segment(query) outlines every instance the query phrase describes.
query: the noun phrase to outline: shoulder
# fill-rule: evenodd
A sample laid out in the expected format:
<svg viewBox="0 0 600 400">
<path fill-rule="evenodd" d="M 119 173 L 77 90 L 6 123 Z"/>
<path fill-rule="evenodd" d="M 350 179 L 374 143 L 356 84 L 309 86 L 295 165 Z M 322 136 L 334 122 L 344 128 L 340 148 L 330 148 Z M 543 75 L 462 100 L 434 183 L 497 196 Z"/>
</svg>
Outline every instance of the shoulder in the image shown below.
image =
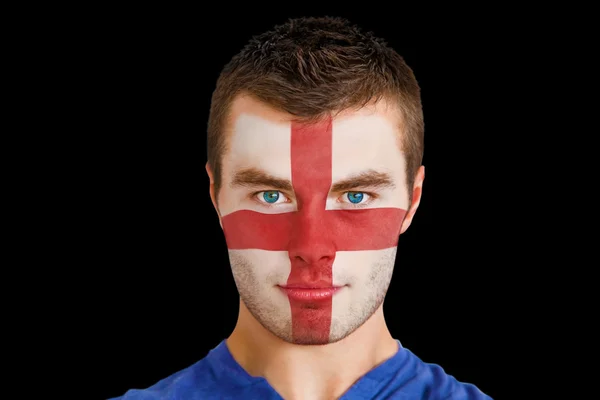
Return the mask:
<svg viewBox="0 0 600 400">
<path fill-rule="evenodd" d="M 421 366 L 416 377 L 417 380 L 422 380 L 423 384 L 423 390 L 432 398 L 443 400 L 491 400 L 491 398 L 482 392 L 478 387 L 473 384 L 459 381 L 453 376 L 447 373 L 440 365 L 421 362 Z"/>
<path fill-rule="evenodd" d="M 192 399 L 201 398 L 206 399 L 210 398 L 205 395 L 214 391 L 214 386 L 216 382 L 212 374 L 210 374 L 210 364 L 208 359 L 204 358 L 196 363 L 161 380 L 149 387 L 145 388 L 130 389 L 121 396 L 108 400 L 166 400 L 186 398 Z"/>
<path fill-rule="evenodd" d="M 190 400 L 201 399 L 228 398 L 228 394 L 224 392 L 232 390 L 244 383 L 239 378 L 235 367 L 228 354 L 223 341 L 203 358 L 194 364 L 171 375 L 146 388 L 134 388 L 127 391 L 122 396 L 113 398 L 108 400 L 172 400 L 185 398 Z"/>
<path fill-rule="evenodd" d="M 414 398 L 448 400 L 493 400 L 473 384 L 462 382 L 446 372 L 440 365 L 424 362 L 414 354 L 406 349 L 402 349 L 405 353 L 401 363 L 396 364 L 394 368 L 388 371 L 388 380 L 386 385 L 388 389 L 388 393 L 386 398 L 392 398 L 403 399 Z"/>
<path fill-rule="evenodd" d="M 168 377 L 145 389 L 131 389 L 121 396 L 108 400 L 210 400 L 217 399 L 222 400 L 246 398 L 275 399 L 281 399 L 263 378 L 254 378 L 247 374 L 229 353 L 224 340 L 202 359 L 194 364 Z"/>
</svg>

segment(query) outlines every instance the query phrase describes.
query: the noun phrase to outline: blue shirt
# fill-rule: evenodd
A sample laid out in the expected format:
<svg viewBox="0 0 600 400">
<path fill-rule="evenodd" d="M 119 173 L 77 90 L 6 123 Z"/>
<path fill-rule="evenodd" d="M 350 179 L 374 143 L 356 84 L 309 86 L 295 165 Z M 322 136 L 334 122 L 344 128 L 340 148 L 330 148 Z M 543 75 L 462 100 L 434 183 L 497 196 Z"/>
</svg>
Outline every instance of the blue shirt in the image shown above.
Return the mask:
<svg viewBox="0 0 600 400">
<path fill-rule="evenodd" d="M 250 376 L 235 360 L 223 340 L 202 359 L 194 364 L 160 381 L 146 389 L 131 389 L 122 396 L 110 400 L 187 400 L 240 399 L 281 400 L 283 399 L 270 385 L 265 378 Z M 474 385 L 460 382 L 447 373 L 438 365 L 425 363 L 398 342 L 399 350 L 395 355 L 370 371 L 361 378 L 341 396 L 339 400 L 392 399 L 406 400 L 423 399 L 456 400 L 492 400 Z"/>
</svg>

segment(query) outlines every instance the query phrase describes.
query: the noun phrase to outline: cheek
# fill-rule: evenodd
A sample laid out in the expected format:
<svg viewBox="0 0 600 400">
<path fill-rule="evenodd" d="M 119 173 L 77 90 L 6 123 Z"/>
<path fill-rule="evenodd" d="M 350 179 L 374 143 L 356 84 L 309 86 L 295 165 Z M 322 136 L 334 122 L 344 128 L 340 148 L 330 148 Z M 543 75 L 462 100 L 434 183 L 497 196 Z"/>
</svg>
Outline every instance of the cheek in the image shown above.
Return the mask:
<svg viewBox="0 0 600 400">
<path fill-rule="evenodd" d="M 289 257 L 287 251 L 273 251 L 254 249 L 246 249 L 244 250 L 229 250 L 229 257 L 232 270 L 236 283 L 241 291 L 246 291 L 255 292 L 267 289 L 286 282 L 291 269 Z"/>
<path fill-rule="evenodd" d="M 346 284 L 350 286 L 339 292 L 333 299 L 332 306 L 332 320 L 331 335 L 335 338 L 342 338 L 350 330 L 359 326 L 370 317 L 383 302 L 391 279 L 395 260 L 396 248 L 372 251 L 340 252 L 333 265 L 333 282 L 341 285 Z"/>
<path fill-rule="evenodd" d="M 280 337 L 285 338 L 291 338 L 292 317 L 288 297 L 275 285 L 285 283 L 290 271 L 290 262 L 287 252 L 281 251 L 249 250 L 229 250 L 229 256 L 234 278 L 240 297 L 252 315 L 263 325 Z"/>
<path fill-rule="evenodd" d="M 391 279 L 391 275 L 393 271 L 397 247 L 392 247 L 387 249 L 377 250 L 349 251 L 338 252 L 335 260 L 333 264 L 333 283 L 337 285 L 350 285 L 353 292 L 375 289 Z"/>
</svg>

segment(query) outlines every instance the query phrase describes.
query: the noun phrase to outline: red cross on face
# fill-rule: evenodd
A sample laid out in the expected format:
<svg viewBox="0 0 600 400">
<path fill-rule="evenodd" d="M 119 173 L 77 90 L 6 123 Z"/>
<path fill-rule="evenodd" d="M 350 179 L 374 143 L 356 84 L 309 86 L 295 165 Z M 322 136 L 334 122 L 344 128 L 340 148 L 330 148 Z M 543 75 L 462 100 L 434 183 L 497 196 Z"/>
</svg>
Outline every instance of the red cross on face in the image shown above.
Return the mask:
<svg viewBox="0 0 600 400">
<path fill-rule="evenodd" d="M 395 248 L 397 244 L 401 225 L 406 212 L 404 208 L 378 205 L 376 199 L 372 206 L 337 208 L 331 206 L 333 147 L 333 135 L 334 123 L 331 119 L 313 124 L 289 123 L 290 153 L 292 197 L 295 207 L 284 212 L 263 212 L 259 209 L 237 209 L 223 216 L 222 222 L 228 248 L 232 250 L 259 250 L 275 252 L 288 252 L 290 270 L 285 287 L 313 287 L 334 288 L 333 270 L 338 252 L 365 252 Z M 327 343 L 330 337 L 333 299 L 337 294 L 323 296 L 318 300 L 289 295 L 291 289 L 287 291 L 291 316 L 291 329 L 294 342 L 303 342 L 309 336 L 311 343 Z M 368 155 L 377 167 L 377 155 Z M 263 187 L 258 190 L 277 190 L 277 188 Z M 369 264 L 362 268 L 371 268 Z"/>
</svg>

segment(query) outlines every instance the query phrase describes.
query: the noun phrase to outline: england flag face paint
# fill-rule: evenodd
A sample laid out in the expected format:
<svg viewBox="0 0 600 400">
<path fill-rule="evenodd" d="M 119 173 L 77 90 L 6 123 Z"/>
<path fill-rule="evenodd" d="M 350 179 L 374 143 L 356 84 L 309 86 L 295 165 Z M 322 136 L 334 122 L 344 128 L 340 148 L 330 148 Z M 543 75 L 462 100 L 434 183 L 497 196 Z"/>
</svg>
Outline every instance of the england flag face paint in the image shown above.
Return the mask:
<svg viewBox="0 0 600 400">
<path fill-rule="evenodd" d="M 324 344 L 341 340 L 362 325 L 382 304 L 391 279 L 400 229 L 409 204 L 405 172 L 405 160 L 399 146 L 399 125 L 396 114 L 375 106 L 314 123 L 300 123 L 247 97 L 236 99 L 232 108 L 226 152 L 223 157 L 222 186 L 219 195 L 219 209 L 234 278 L 242 301 L 250 312 L 264 327 L 283 340 L 299 344 Z"/>
</svg>

